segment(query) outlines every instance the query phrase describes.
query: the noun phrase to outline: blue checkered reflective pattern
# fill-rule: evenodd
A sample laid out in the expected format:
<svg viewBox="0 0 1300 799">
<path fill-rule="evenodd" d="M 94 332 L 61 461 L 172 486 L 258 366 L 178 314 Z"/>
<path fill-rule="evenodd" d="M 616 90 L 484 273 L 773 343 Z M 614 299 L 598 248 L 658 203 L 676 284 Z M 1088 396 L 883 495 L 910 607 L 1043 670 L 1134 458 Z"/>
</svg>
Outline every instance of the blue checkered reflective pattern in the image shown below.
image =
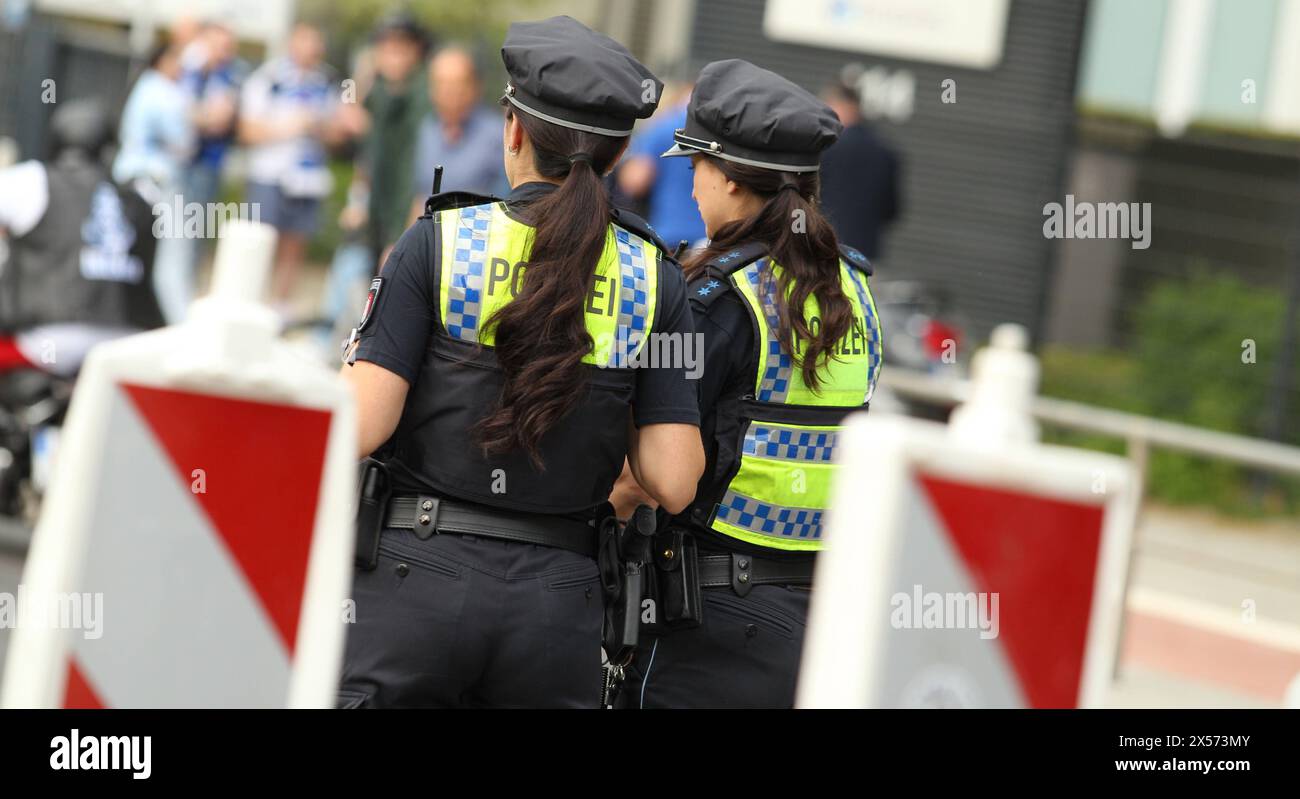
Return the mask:
<svg viewBox="0 0 1300 799">
<path fill-rule="evenodd" d="M 609 358 L 609 366 L 616 367 L 626 365 L 645 337 L 649 314 L 647 267 L 644 256 L 644 240 L 619 227 L 614 227 L 614 231 L 620 275 L 616 336 Z"/>
<path fill-rule="evenodd" d="M 749 427 L 743 445 L 743 455 L 808 463 L 831 463 L 838 435 L 833 431 L 813 431 L 790 428 L 755 421 Z"/>
<path fill-rule="evenodd" d="M 879 326 L 874 316 L 871 303 L 863 281 L 863 277 L 858 270 L 845 266 L 855 287 L 858 298 L 863 311 L 868 352 L 869 379 L 863 402 L 868 401 L 871 397 L 878 379 L 882 363 L 882 346 Z"/>
<path fill-rule="evenodd" d="M 476 343 L 481 322 L 484 275 L 488 238 L 492 215 L 492 205 L 481 205 L 459 209 L 451 269 L 447 315 L 444 323 L 449 336 Z"/>
<path fill-rule="evenodd" d="M 766 340 L 767 356 L 766 367 L 761 379 L 756 398 L 760 402 L 784 402 L 788 396 L 793 368 L 793 357 L 783 348 L 777 334 L 780 324 L 779 313 L 775 305 L 775 295 L 778 289 L 777 281 L 771 271 L 763 269 L 769 259 L 760 259 L 742 270 L 760 301 L 767 323 Z"/>
<path fill-rule="evenodd" d="M 823 510 L 818 509 L 785 507 L 768 504 L 729 489 L 716 509 L 716 519 L 754 533 L 785 538 L 819 539 L 822 531 Z"/>
</svg>

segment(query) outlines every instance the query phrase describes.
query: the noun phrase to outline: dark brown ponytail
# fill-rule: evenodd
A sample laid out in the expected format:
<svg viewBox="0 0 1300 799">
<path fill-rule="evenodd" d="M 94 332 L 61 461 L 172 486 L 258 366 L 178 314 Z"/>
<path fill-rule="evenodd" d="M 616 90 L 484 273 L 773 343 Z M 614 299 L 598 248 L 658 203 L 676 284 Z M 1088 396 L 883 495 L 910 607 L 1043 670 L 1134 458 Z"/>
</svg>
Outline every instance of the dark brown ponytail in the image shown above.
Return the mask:
<svg viewBox="0 0 1300 799">
<path fill-rule="evenodd" d="M 685 268 L 689 276 L 697 275 L 708 261 L 742 243 L 758 241 L 766 245 L 770 256 L 782 269 L 775 295 L 779 318 L 778 337 L 802 374 L 805 384 L 816 391 L 820 383 L 819 369 L 829 364 L 837 342 L 850 331 L 853 324 L 853 306 L 842 290 L 837 237 L 818 207 L 819 181 L 818 172 L 791 173 L 744 165 L 704 155 L 730 180 L 752 191 L 765 201 L 761 210 L 754 216 L 724 225 L 715 234 L 707 248 L 690 258 Z M 815 332 L 803 314 L 808 297 L 816 297 L 820 321 Z"/>
<path fill-rule="evenodd" d="M 539 470 L 545 468 L 539 445 L 543 436 L 577 404 L 586 385 L 582 358 L 592 350 L 594 343 L 585 325 L 584 306 L 593 284 L 596 267 L 606 245 L 610 216 L 609 200 L 601 176 L 620 154 L 627 137 L 612 137 L 570 129 L 506 109 L 523 127 L 535 151 L 535 168 L 543 177 L 562 180 L 558 188 L 527 206 L 523 212 L 534 229 L 531 250 L 518 296 L 486 321 L 485 328 L 495 328 L 495 352 L 505 377 L 499 403 L 475 430 L 486 454 L 499 454 L 521 448 Z"/>
</svg>

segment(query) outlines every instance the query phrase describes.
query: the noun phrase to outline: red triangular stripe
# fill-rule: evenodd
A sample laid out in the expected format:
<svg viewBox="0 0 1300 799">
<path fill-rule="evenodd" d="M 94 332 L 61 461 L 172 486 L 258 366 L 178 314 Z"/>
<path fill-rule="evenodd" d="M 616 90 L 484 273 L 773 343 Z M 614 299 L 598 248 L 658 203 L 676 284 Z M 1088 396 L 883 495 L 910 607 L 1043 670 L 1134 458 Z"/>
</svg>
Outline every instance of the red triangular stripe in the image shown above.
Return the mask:
<svg viewBox="0 0 1300 799">
<path fill-rule="evenodd" d="M 78 666 L 74 658 L 69 657 L 68 668 L 63 705 L 67 709 L 101 709 L 107 707 Z"/>
<path fill-rule="evenodd" d="M 186 490 L 194 491 L 196 470 L 203 470 L 206 492 L 193 494 L 246 576 L 290 653 L 294 650 L 331 415 L 324 411 L 123 384 L 124 388 L 170 458 Z"/>
<path fill-rule="evenodd" d="M 1000 639 L 1032 707 L 1077 707 L 1102 525 L 1103 508 L 967 484 L 921 475 L 920 480 L 977 586 L 976 592 L 999 592 Z"/>
</svg>

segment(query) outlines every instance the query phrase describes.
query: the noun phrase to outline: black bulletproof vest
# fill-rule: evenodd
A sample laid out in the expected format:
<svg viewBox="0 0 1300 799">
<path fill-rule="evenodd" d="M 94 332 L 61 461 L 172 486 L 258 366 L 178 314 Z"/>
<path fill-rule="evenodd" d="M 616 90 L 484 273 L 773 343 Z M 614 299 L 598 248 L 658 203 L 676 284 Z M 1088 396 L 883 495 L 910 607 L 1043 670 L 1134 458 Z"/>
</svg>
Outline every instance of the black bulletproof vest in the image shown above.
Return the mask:
<svg viewBox="0 0 1300 799">
<path fill-rule="evenodd" d="M 99 163 L 63 162 L 46 166 L 49 200 L 47 212 L 30 232 L 11 241 L 10 258 L 0 283 L 3 287 L 0 305 L 0 329 L 12 331 L 48 324 L 69 322 L 148 329 L 164 324 L 152 285 L 152 265 L 156 244 L 152 231 L 152 213 L 147 203 L 132 190 L 114 185 Z"/>
<path fill-rule="evenodd" d="M 545 434 L 540 444 L 545 471 L 536 470 L 524 452 L 516 451 L 497 456 L 485 456 L 474 435 L 474 427 L 497 406 L 504 378 L 493 351 L 449 336 L 440 324 L 435 324 L 416 384 L 411 389 L 398 427 L 383 453 L 393 475 L 396 492 L 426 492 L 505 509 L 550 514 L 586 514 L 606 501 L 627 455 L 627 425 L 635 388 L 635 369 L 586 366 L 587 382 L 577 406 Z M 433 252 L 440 258 L 441 246 L 437 225 L 429 224 Z M 432 285 L 439 286 L 439 274 L 435 269 Z"/>
</svg>

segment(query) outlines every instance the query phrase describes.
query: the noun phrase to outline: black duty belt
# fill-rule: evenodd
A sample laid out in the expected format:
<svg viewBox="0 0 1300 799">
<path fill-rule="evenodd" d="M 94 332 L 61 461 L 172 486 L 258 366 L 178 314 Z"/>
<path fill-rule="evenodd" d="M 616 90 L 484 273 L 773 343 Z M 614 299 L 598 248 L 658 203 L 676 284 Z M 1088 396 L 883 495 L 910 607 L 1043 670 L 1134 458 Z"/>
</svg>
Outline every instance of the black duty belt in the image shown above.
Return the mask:
<svg viewBox="0 0 1300 799">
<path fill-rule="evenodd" d="M 384 526 L 401 529 L 412 529 L 420 539 L 427 539 L 436 533 L 447 533 L 472 535 L 561 548 L 594 558 L 596 554 L 596 530 L 591 524 L 568 518 L 503 510 L 427 496 L 406 495 L 391 498 L 387 504 Z"/>
<path fill-rule="evenodd" d="M 710 554 L 701 552 L 698 557 L 699 579 L 701 588 L 733 587 L 743 595 L 754 585 L 787 585 L 810 586 L 812 582 L 814 563 L 813 558 L 803 558 L 790 561 L 761 558 L 739 553 L 721 554 Z"/>
</svg>

